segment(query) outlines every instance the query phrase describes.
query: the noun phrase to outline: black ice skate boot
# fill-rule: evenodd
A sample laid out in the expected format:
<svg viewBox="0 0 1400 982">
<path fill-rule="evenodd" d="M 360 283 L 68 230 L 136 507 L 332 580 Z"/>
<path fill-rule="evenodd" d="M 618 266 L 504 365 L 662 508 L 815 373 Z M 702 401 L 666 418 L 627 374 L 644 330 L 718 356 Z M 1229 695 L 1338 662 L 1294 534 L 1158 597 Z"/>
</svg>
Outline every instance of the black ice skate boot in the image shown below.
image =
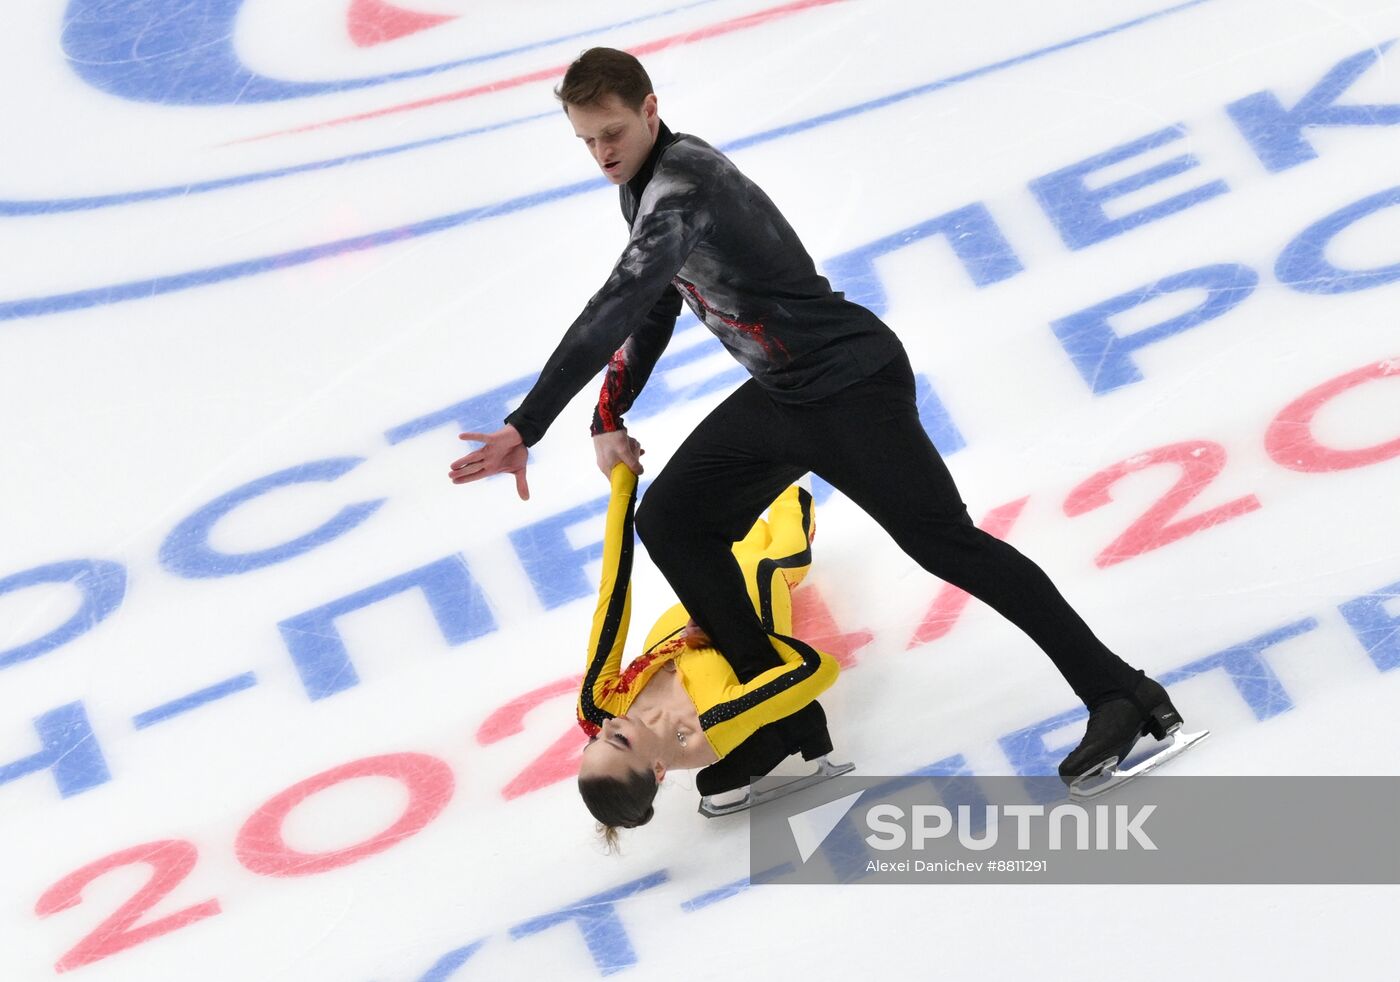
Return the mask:
<svg viewBox="0 0 1400 982">
<path fill-rule="evenodd" d="M 1175 737 L 1183 722 L 1163 686 L 1143 675 L 1134 690 L 1105 700 L 1091 709 L 1085 735 L 1079 745 L 1059 764 L 1059 773 L 1063 781 L 1076 793 L 1095 794 L 1161 765 L 1207 735 L 1208 731 Z M 1172 744 L 1127 771 L 1118 770 L 1139 739 L 1148 734 L 1159 740 L 1174 735 Z M 1106 778 L 1088 790 L 1086 782 L 1103 774 Z"/>
</svg>

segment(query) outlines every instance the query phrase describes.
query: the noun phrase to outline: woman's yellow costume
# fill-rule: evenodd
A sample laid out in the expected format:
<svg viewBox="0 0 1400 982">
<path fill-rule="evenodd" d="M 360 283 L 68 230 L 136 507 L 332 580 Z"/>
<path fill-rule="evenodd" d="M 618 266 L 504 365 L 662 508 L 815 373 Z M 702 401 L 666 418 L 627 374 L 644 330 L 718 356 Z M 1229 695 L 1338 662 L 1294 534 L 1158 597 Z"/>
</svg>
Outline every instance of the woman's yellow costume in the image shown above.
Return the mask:
<svg viewBox="0 0 1400 982">
<path fill-rule="evenodd" d="M 690 616 L 678 603 L 659 618 L 647 638 L 644 653 L 620 670 L 630 618 L 636 476 L 621 463 L 611 473 L 612 490 L 607 517 L 601 585 L 590 638 L 589 661 L 580 690 L 577 710 L 580 725 L 588 735 L 596 735 L 605 719 L 626 713 L 634 698 L 663 665 L 674 659 L 681 682 L 696 707 L 703 732 L 716 754 L 722 759 L 762 726 L 801 711 L 834 682 L 839 670 L 835 659 L 792 637 L 791 590 L 805 577 L 811 561 L 812 499 L 808 492 L 792 486 L 772 504 L 767 521 L 758 520 L 745 538 L 732 549 L 743 572 L 751 600 L 783 664 L 741 684 L 722 653 L 711 647 L 690 648 L 680 636 Z"/>
</svg>

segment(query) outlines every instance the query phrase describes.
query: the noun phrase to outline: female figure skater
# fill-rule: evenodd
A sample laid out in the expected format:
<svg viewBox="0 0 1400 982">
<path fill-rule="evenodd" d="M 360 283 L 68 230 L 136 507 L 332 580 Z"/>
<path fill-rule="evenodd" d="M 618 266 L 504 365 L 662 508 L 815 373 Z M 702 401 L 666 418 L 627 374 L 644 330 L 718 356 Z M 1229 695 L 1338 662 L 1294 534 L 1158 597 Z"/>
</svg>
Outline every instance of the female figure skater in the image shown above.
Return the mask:
<svg viewBox="0 0 1400 982">
<path fill-rule="evenodd" d="M 654 795 L 667 770 L 712 766 L 766 727 L 769 738 L 787 720 L 816 717 L 824 735 L 824 719 L 813 700 L 833 683 L 839 669 L 833 658 L 792 637 L 791 589 L 801 582 L 810 566 L 813 519 L 811 494 L 790 486 L 732 550 L 755 607 L 781 664 L 741 684 L 729 664 L 677 603 L 658 619 L 647 638 L 643 653 L 622 670 L 621 663 L 630 617 L 636 475 L 623 463 L 613 466 L 599 599 L 591 632 L 588 665 L 580 689 L 577 712 L 580 725 L 590 737 L 579 769 L 579 790 L 611 849 L 619 827 L 634 828 L 652 819 Z M 768 761 L 765 771 L 786 753 Z"/>
</svg>

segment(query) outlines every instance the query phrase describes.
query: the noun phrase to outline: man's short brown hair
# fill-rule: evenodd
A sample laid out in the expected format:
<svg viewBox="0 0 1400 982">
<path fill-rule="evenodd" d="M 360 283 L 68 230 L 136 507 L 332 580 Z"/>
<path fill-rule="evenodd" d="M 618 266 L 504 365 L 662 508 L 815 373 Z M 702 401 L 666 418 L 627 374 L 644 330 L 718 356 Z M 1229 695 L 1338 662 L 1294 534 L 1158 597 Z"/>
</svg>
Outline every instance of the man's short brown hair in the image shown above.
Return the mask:
<svg viewBox="0 0 1400 982">
<path fill-rule="evenodd" d="M 642 65 L 633 55 L 617 49 L 596 46 L 583 52 L 568 68 L 562 81 L 553 92 L 567 111 L 569 106 L 598 106 L 610 95 L 617 95 L 626 106 L 634 111 L 640 110 L 647 95 L 653 93 L 652 82 Z"/>
</svg>

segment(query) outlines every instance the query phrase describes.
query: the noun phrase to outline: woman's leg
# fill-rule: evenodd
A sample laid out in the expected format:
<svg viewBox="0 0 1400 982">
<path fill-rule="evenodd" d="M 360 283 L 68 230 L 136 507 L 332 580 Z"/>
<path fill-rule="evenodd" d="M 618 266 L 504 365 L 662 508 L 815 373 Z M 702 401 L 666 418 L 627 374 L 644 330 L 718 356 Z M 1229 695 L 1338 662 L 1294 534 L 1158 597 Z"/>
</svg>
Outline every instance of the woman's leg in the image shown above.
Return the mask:
<svg viewBox="0 0 1400 982">
<path fill-rule="evenodd" d="M 811 561 L 810 538 L 814 520 L 814 506 L 810 492 L 791 485 L 770 506 L 767 521 L 758 519 L 744 540 L 734 545 L 733 552 L 743 573 L 751 604 L 758 613 L 765 631 L 787 636 L 792 636 L 792 606 L 790 592 L 807 574 Z"/>
</svg>

